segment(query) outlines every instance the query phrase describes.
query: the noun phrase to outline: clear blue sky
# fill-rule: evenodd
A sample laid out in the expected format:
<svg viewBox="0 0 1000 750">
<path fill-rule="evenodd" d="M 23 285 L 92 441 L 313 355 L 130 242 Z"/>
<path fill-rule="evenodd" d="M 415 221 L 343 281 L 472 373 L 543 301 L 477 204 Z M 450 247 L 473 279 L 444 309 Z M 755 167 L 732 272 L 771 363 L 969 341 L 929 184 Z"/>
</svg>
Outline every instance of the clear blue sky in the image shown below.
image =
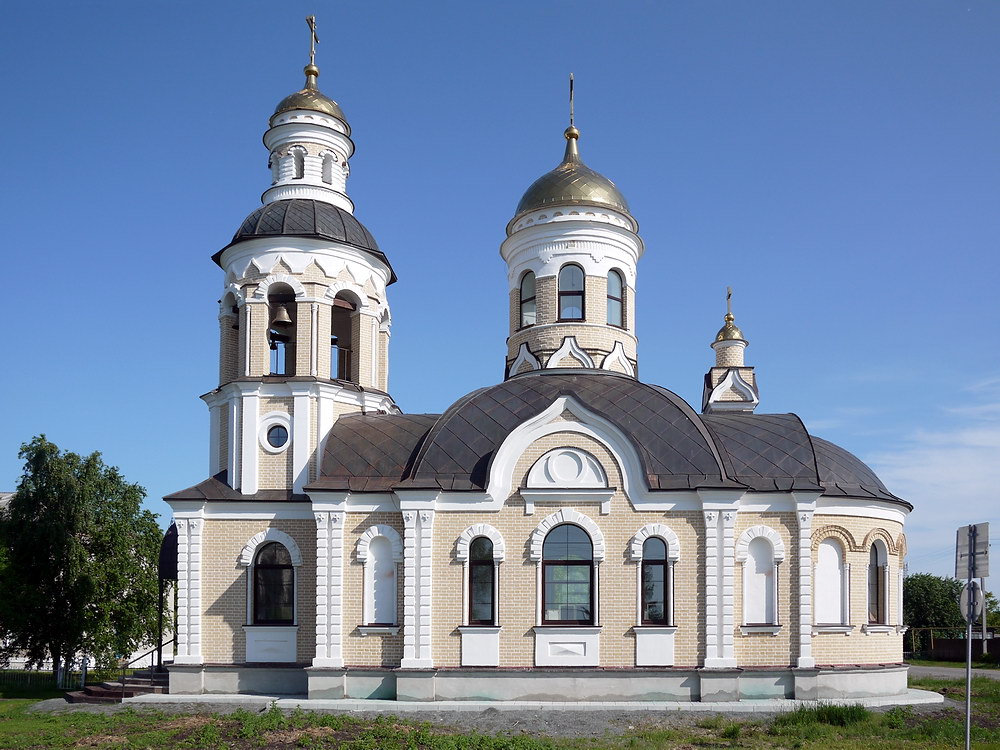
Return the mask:
<svg viewBox="0 0 1000 750">
<path fill-rule="evenodd" d="M 357 146 L 349 186 L 358 213 L 394 264 L 400 282 L 389 289 L 393 315 L 390 390 L 405 412 L 439 412 L 462 394 L 502 378 L 507 314 L 505 268 L 496 250 L 523 189 L 561 159 L 568 72 L 576 73 L 581 152 L 589 165 L 614 179 L 630 201 L 648 250 L 639 267 L 637 316 L 641 375 L 698 404 L 728 284 L 762 389 L 761 412 L 797 412 L 814 433 L 842 444 L 875 467 L 891 489 L 917 505 L 909 525 L 911 571 L 950 572 L 956 526 L 1000 519 L 1000 335 L 996 321 L 1000 194 L 1000 2 L 538 2 L 472 3 L 244 2 L 12 3 L 0 28 L 4 171 L 2 213 L 7 325 L 0 370 L 0 489 L 14 489 L 20 472 L 18 445 L 43 432 L 65 450 L 96 451 L 149 491 L 149 507 L 170 518 L 160 497 L 207 476 L 208 410 L 197 397 L 217 385 L 217 306 L 223 274 L 211 261 L 270 183 L 261 137 L 275 103 L 302 85 L 309 12 L 319 18 L 321 89 L 344 106 Z"/>
</svg>

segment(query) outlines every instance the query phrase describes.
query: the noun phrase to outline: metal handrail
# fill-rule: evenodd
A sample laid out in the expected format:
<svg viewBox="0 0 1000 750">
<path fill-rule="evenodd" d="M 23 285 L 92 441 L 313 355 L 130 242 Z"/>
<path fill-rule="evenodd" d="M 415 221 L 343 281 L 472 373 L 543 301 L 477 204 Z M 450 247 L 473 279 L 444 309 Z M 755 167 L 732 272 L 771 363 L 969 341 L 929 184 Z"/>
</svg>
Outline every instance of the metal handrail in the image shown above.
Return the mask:
<svg viewBox="0 0 1000 750">
<path fill-rule="evenodd" d="M 122 703 L 125 699 L 125 672 L 128 667 L 144 658 L 162 650 L 163 647 L 175 642 L 176 638 L 171 638 L 169 641 L 163 642 L 139 656 L 127 662 L 123 660 L 121 664 L 121 677 Z M 151 672 L 153 668 L 151 664 Z"/>
</svg>

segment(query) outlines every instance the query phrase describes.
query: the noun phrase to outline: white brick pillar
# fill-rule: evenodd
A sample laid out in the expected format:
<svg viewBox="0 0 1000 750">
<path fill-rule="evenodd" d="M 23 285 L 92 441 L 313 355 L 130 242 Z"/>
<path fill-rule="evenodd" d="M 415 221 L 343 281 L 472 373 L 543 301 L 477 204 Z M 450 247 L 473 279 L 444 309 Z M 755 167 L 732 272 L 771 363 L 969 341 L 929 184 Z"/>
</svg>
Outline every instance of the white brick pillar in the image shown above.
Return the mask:
<svg viewBox="0 0 1000 750">
<path fill-rule="evenodd" d="M 699 493 L 703 503 L 703 515 L 705 523 L 705 624 L 706 652 L 704 668 L 731 668 L 736 666 L 734 635 L 735 623 L 734 619 L 735 525 L 738 507 L 742 492 L 704 491 Z"/>
<path fill-rule="evenodd" d="M 242 416 L 241 464 L 242 474 L 239 488 L 243 494 L 251 495 L 257 493 L 259 485 L 258 462 L 260 449 L 258 443 L 257 435 L 260 397 L 258 391 L 243 393 Z"/>
<path fill-rule="evenodd" d="M 293 398 L 292 440 L 293 484 L 293 492 L 302 493 L 305 486 L 309 480 L 309 460 L 312 455 L 311 434 L 312 421 L 311 416 L 310 384 L 306 384 L 304 388 L 293 386 L 292 390 Z"/>
<path fill-rule="evenodd" d="M 314 513 L 317 528 L 316 547 L 316 648 L 312 666 L 317 667 L 342 668 L 344 664 L 342 649 L 343 566 L 344 562 L 343 531 L 345 515 L 343 511 L 319 511 Z"/>
<path fill-rule="evenodd" d="M 797 638 L 792 640 L 798 644 L 797 667 L 802 668 L 811 668 L 816 665 L 812 653 L 813 603 L 812 524 L 816 506 L 816 497 L 811 496 L 807 499 L 796 494 L 796 518 L 798 525 L 797 552 L 798 586 L 797 596 L 799 605 L 797 628 Z"/>
<path fill-rule="evenodd" d="M 178 533 L 178 594 L 176 634 L 177 652 L 174 660 L 176 664 L 203 664 L 201 649 L 201 585 L 202 519 L 179 519 L 175 521 Z"/>
<path fill-rule="evenodd" d="M 404 630 L 402 668 L 417 669 L 433 667 L 431 647 L 433 536 L 434 510 L 419 510 L 404 510 L 402 514 L 405 532 L 404 541 L 404 611 L 403 622 Z"/>
</svg>

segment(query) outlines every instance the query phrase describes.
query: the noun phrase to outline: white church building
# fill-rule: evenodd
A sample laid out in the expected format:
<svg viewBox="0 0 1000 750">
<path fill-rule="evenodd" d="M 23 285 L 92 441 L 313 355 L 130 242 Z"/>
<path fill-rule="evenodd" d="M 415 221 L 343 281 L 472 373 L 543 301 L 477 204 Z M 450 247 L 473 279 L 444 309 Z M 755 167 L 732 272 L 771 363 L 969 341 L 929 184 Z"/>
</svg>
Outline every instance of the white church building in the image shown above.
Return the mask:
<svg viewBox="0 0 1000 750">
<path fill-rule="evenodd" d="M 179 533 L 177 653 L 169 674 L 171 693 L 235 692 L 408 700 L 736 700 L 778 697 L 810 699 L 894 695 L 906 690 L 901 598 L 907 502 L 893 495 L 867 466 L 842 448 L 809 434 L 796 414 L 757 414 L 759 395 L 753 368 L 745 363 L 746 338 L 729 311 L 716 337 L 699 410 L 663 387 L 639 380 L 635 304 L 643 243 L 626 199 L 611 181 L 584 164 L 577 128 L 565 129 L 561 162 L 526 188 L 499 245 L 509 284 L 509 331 L 504 381 L 461 396 L 442 414 L 403 413 L 389 391 L 391 254 L 357 218 L 347 185 L 354 145 L 343 109 L 318 89 L 319 68 L 309 63 L 304 87 L 278 103 L 264 135 L 271 177 L 261 202 L 213 259 L 221 269 L 219 386 L 202 397 L 210 410 L 210 466 L 207 480 L 167 497 Z"/>
</svg>

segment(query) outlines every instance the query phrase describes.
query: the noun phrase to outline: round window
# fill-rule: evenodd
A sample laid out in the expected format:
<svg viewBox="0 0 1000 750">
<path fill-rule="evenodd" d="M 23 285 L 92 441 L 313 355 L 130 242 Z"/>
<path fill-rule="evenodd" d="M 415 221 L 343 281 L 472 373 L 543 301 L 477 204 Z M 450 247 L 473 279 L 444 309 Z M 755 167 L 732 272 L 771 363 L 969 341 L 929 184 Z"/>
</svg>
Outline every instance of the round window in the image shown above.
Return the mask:
<svg viewBox="0 0 1000 750">
<path fill-rule="evenodd" d="M 288 440 L 288 429 L 282 425 L 274 425 L 269 428 L 266 433 L 267 441 L 272 448 L 280 448 L 286 444 Z"/>
</svg>

